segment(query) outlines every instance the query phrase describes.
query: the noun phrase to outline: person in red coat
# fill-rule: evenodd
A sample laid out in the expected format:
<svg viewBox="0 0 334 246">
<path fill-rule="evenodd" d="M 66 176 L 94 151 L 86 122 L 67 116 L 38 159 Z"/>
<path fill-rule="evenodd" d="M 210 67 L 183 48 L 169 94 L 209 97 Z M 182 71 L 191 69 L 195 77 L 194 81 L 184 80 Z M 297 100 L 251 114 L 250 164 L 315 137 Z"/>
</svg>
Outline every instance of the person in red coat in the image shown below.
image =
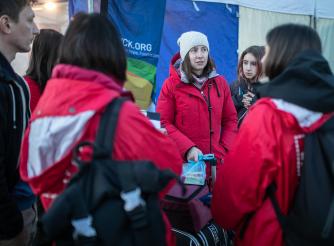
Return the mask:
<svg viewBox="0 0 334 246">
<path fill-rule="evenodd" d="M 229 87 L 223 76 L 217 74 L 213 61 L 209 55 L 209 43 L 205 34 L 199 32 L 191 31 L 182 34 L 178 40 L 178 44 L 180 47 L 180 52 L 173 57 L 170 66 L 170 75 L 164 82 L 157 104 L 157 110 L 161 115 L 161 123 L 166 129 L 169 136 L 177 145 L 180 154 L 186 161 L 193 160 L 197 161 L 199 154 L 204 154 L 213 153 L 217 159 L 218 169 L 225 155 L 229 149 L 236 135 L 237 129 L 237 118 L 236 111 L 231 96 Z"/>
<path fill-rule="evenodd" d="M 251 108 L 242 125 L 233 146 L 225 159 L 224 166 L 217 172 L 217 180 L 213 190 L 212 211 L 214 219 L 217 223 L 225 228 L 230 228 L 236 231 L 235 246 L 262 246 L 284 246 L 283 234 L 272 204 L 267 193 L 267 189 L 271 184 L 275 184 L 277 188 L 275 195 L 280 209 L 285 216 L 291 207 L 301 174 L 304 154 L 304 140 L 305 134 L 312 132 L 324 123 L 334 111 L 334 77 L 327 62 L 321 54 L 321 42 L 317 33 L 311 28 L 303 25 L 293 24 L 286 24 L 274 28 L 268 33 L 266 38 L 267 42 L 265 55 L 263 59 L 264 73 L 271 80 L 255 89 L 260 98 Z"/>
<path fill-rule="evenodd" d="M 34 110 L 43 91 L 46 85 L 47 80 L 51 77 L 51 73 L 53 68 L 56 63 L 58 53 L 58 49 L 62 39 L 63 35 L 55 30 L 49 29 L 41 29 L 38 35 L 34 39 L 28 68 L 24 77 L 29 87 L 31 96 L 30 102 L 30 106 L 31 112 Z"/>
<path fill-rule="evenodd" d="M 60 48 L 59 57 L 59 63 L 54 69 L 52 75 L 38 104 L 32 115 L 31 120 L 23 140 L 20 164 L 20 171 L 22 178 L 28 182 L 36 194 L 40 195 L 43 205 L 47 209 L 51 206 L 54 199 L 63 191 L 70 179 L 77 171 L 76 165 L 71 162 L 73 149 L 77 143 L 84 141 L 94 141 L 101 116 L 108 104 L 115 98 L 127 94 L 122 87 L 126 78 L 126 55 L 118 33 L 113 23 L 103 16 L 98 14 L 78 14 L 70 24 Z M 181 173 L 182 159 L 178 156 L 176 146 L 169 138 L 157 130 L 132 101 L 126 101 L 121 109 L 115 134 L 113 156 L 116 160 L 151 160 L 159 169 L 170 169 L 177 174 Z M 164 214 L 164 219 L 166 227 L 166 245 L 173 246 L 175 242 L 168 219 Z M 173 184 L 172 183 L 158 195 L 163 196 Z"/>
</svg>

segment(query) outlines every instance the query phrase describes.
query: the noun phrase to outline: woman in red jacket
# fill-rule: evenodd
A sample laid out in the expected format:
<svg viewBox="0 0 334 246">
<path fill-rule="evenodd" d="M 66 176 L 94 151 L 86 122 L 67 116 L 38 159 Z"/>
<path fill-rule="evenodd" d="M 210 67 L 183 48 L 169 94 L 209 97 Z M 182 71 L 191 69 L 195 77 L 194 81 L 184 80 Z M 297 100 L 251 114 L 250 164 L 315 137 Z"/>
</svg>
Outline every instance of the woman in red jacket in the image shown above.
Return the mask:
<svg viewBox="0 0 334 246">
<path fill-rule="evenodd" d="M 197 160 L 199 154 L 203 154 L 214 153 L 218 161 L 218 167 L 233 141 L 237 130 L 237 118 L 230 91 L 226 81 L 223 77 L 217 74 L 212 60 L 209 54 L 209 44 L 206 35 L 199 32 L 191 31 L 182 34 L 178 40 L 178 44 L 180 47 L 180 53 L 175 55 L 172 59 L 170 66 L 170 75 L 164 83 L 158 101 L 157 110 L 161 115 L 161 123 L 167 130 L 168 135 L 173 139 L 177 146 L 182 157 L 186 160 Z"/>
<path fill-rule="evenodd" d="M 75 164 L 71 162 L 73 150 L 77 143 L 84 141 L 94 141 L 101 116 L 108 104 L 115 98 L 126 94 L 122 87 L 126 78 L 126 56 L 118 33 L 114 25 L 106 17 L 96 14 L 78 14 L 70 24 L 60 48 L 59 57 L 59 63 L 55 68 L 42 96 L 32 116 L 23 141 L 20 164 L 21 177 L 30 184 L 34 192 L 40 196 L 46 210 L 52 205 L 52 201 L 63 191 L 70 178 L 78 171 Z M 117 160 L 151 160 L 159 169 L 170 169 L 179 175 L 181 169 L 182 160 L 177 154 L 176 146 L 169 138 L 157 130 L 133 102 L 128 101 L 123 104 L 120 112 L 114 140 L 113 153 L 113 158 Z M 176 245 L 168 220 L 164 215 L 166 230 L 166 245 L 171 246 Z M 160 195 L 160 198 L 167 192 L 166 188 Z"/>
<path fill-rule="evenodd" d="M 33 45 L 28 68 L 24 77 L 28 84 L 30 91 L 31 97 L 30 102 L 30 106 L 31 112 L 34 110 L 43 91 L 46 85 L 47 80 L 51 77 L 51 73 L 53 68 L 56 63 L 58 56 L 58 49 L 62 39 L 63 35 L 55 30 L 49 29 L 41 29 L 34 39 Z"/>
<path fill-rule="evenodd" d="M 300 176 L 303 163 L 304 152 L 304 136 L 318 128 L 330 117 L 330 113 L 334 111 L 334 77 L 327 62 L 321 54 L 321 42 L 317 33 L 310 27 L 294 24 L 286 24 L 272 29 L 266 36 L 267 41 L 265 57 L 263 58 L 265 75 L 269 77 L 270 81 L 256 89 L 261 99 L 256 102 L 251 108 L 241 127 L 235 142 L 226 158 L 223 166 L 217 174 L 217 180 L 213 191 L 212 210 L 215 221 L 225 228 L 231 228 L 237 231 L 235 246 L 245 245 L 250 246 L 280 246 L 284 245 L 282 230 L 271 202 L 266 191 L 270 184 L 275 184 L 277 188 L 275 194 L 279 207 L 283 214 L 287 214 L 292 203 Z"/>
</svg>

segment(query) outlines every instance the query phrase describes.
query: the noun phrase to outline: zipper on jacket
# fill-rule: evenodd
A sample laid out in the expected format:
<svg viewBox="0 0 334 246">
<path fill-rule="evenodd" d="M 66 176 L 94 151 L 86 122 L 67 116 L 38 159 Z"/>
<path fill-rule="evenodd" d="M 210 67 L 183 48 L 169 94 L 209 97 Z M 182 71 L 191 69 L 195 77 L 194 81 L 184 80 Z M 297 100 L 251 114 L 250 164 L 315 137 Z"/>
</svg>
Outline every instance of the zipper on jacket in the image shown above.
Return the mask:
<svg viewBox="0 0 334 246">
<path fill-rule="evenodd" d="M 17 128 L 16 121 L 16 106 L 15 95 L 13 87 L 10 83 L 9 86 L 11 91 L 13 106 L 12 113 L 13 111 L 13 129 L 16 129 Z"/>
<path fill-rule="evenodd" d="M 27 107 L 26 102 L 26 98 L 22 87 L 18 82 L 14 81 L 15 85 L 19 88 L 21 100 L 22 100 L 22 122 L 21 137 L 21 141 L 22 141 L 26 127 L 27 121 L 28 120 L 27 118 L 26 111 Z M 18 168 L 19 164 L 20 155 L 17 160 L 17 166 Z M 28 91 L 30 90 L 27 87 Z M 25 84 L 25 81 L 24 82 Z"/>
<path fill-rule="evenodd" d="M 19 89 L 21 97 L 22 103 L 22 116 L 23 122 L 22 129 L 21 140 L 23 137 L 26 126 L 27 120 L 26 111 L 27 107 L 24 93 L 23 89 L 21 85 L 15 81 L 14 82 Z"/>
<path fill-rule="evenodd" d="M 210 99 L 210 90 L 212 86 L 212 83 L 209 83 L 208 86 L 208 96 L 205 96 L 204 91 L 202 90 L 200 90 L 200 92 L 202 96 L 206 102 L 208 107 L 209 119 L 209 131 L 210 143 L 209 150 L 210 148 L 210 153 L 212 153 L 212 136 L 214 133 L 212 126 L 212 107 Z"/>
</svg>

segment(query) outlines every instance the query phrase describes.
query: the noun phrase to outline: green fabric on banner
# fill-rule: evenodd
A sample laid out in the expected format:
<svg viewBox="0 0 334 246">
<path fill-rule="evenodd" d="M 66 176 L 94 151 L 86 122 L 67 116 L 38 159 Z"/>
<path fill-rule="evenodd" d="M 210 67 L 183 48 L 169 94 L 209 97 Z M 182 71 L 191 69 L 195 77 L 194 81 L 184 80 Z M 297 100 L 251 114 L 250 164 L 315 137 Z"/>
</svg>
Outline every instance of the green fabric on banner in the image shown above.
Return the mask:
<svg viewBox="0 0 334 246">
<path fill-rule="evenodd" d="M 127 67 L 128 71 L 129 71 L 140 77 L 141 77 L 151 82 L 153 86 L 153 90 L 155 91 L 156 77 L 156 67 L 148 63 L 141 60 L 136 59 L 128 57 L 127 62 Z"/>
</svg>

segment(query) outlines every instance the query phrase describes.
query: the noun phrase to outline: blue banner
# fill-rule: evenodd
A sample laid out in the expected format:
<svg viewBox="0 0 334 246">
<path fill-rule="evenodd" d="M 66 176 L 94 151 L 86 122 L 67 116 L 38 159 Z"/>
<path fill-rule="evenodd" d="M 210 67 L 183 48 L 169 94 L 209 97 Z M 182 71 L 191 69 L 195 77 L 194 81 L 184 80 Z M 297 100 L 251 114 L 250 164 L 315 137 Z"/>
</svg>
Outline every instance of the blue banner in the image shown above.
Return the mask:
<svg viewBox="0 0 334 246">
<path fill-rule="evenodd" d="M 170 61 L 173 55 L 180 50 L 176 42 L 179 36 L 184 32 L 193 30 L 202 32 L 208 36 L 210 48 L 210 55 L 214 60 L 217 68 L 217 72 L 225 77 L 229 83 L 236 79 L 238 58 L 237 50 L 238 48 L 238 6 L 219 3 L 199 2 L 195 2 L 187 0 L 167 0 L 162 39 L 160 51 L 160 56 L 157 68 L 156 89 L 157 93 L 156 98 L 157 99 L 163 82 L 168 77 Z"/>
<path fill-rule="evenodd" d="M 148 63 L 155 66 L 158 62 L 163 23 L 164 18 L 166 0 L 128 0 L 124 1 L 116 0 L 108 0 L 108 17 L 111 18 L 118 27 L 121 35 L 123 44 L 127 52 L 128 56 Z"/>
<path fill-rule="evenodd" d="M 69 0 L 68 3 L 69 16 L 70 18 L 74 15 L 79 12 L 83 12 L 85 13 L 92 12 L 99 13 L 100 11 L 101 4 L 101 0 Z"/>
<path fill-rule="evenodd" d="M 83 12 L 87 13 L 88 11 L 88 0 L 69 0 L 68 2 L 68 6 L 69 16 L 70 18 L 74 15 L 79 12 Z"/>
</svg>

